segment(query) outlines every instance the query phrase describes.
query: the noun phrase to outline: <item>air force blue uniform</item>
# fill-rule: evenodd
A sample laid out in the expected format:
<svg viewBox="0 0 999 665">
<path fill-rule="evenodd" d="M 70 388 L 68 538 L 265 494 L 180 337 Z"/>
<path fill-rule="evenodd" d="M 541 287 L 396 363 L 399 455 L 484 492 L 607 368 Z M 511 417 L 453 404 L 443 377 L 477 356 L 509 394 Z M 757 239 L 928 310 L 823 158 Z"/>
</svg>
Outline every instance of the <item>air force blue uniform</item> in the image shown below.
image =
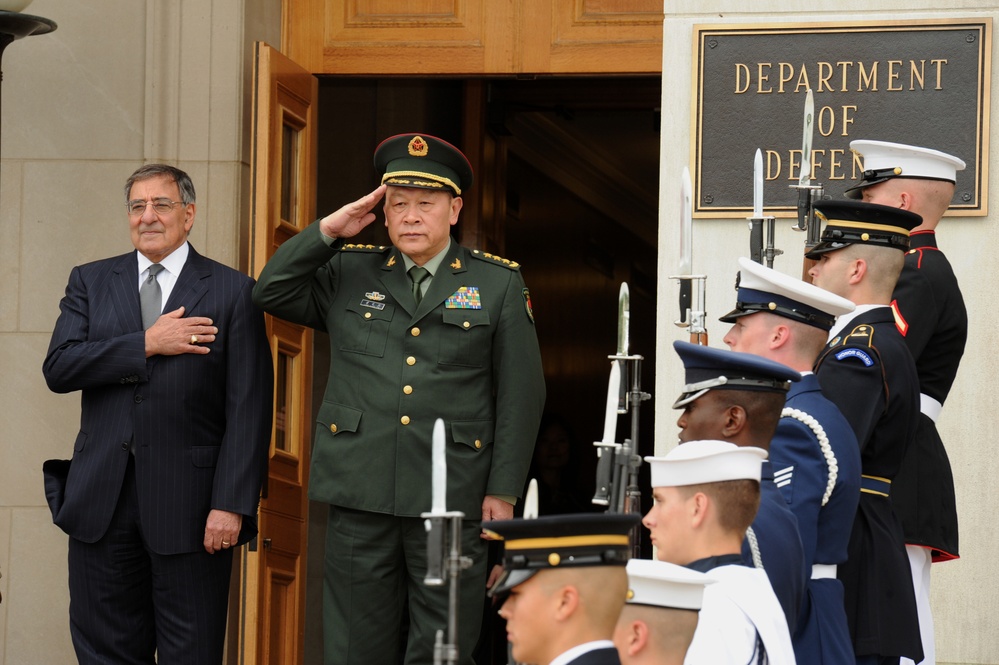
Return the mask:
<svg viewBox="0 0 999 665">
<path fill-rule="evenodd" d="M 856 437 L 845 418 L 835 405 L 822 395 L 817 378 L 812 374 L 807 374 L 789 390 L 785 410 L 771 444 L 770 455 L 780 492 L 795 515 L 804 551 L 806 570 L 810 575 L 792 641 L 797 661 L 801 663 L 821 664 L 850 663 L 854 656 L 845 614 L 842 582 L 836 578 L 836 566 L 846 561 L 848 543 L 860 495 L 860 455 Z"/>
</svg>

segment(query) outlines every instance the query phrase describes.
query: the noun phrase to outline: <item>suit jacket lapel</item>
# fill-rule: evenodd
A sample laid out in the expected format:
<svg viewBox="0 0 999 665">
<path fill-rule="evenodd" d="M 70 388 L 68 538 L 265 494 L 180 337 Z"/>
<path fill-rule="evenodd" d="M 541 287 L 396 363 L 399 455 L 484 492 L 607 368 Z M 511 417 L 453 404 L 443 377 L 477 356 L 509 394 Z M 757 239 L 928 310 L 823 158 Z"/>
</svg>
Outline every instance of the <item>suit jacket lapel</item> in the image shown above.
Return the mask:
<svg viewBox="0 0 999 665">
<path fill-rule="evenodd" d="M 136 252 L 134 252 L 122 256 L 120 261 L 110 269 L 114 274 L 110 282 L 110 287 L 117 317 L 123 330 L 127 332 L 142 330 L 141 312 L 138 294 L 138 266 Z"/>
<path fill-rule="evenodd" d="M 207 261 L 191 246 L 188 257 L 168 300 L 164 307 L 162 312 L 169 312 L 183 306 L 185 310 L 184 317 L 189 316 L 193 308 L 207 292 L 208 284 L 207 278 L 211 276 L 211 268 Z"/>
<path fill-rule="evenodd" d="M 415 305 L 412 294 L 411 283 L 407 274 L 401 252 L 397 249 L 393 249 L 389 254 L 389 258 L 381 265 L 382 275 L 381 281 L 385 289 L 406 313 L 412 316 Z"/>
</svg>

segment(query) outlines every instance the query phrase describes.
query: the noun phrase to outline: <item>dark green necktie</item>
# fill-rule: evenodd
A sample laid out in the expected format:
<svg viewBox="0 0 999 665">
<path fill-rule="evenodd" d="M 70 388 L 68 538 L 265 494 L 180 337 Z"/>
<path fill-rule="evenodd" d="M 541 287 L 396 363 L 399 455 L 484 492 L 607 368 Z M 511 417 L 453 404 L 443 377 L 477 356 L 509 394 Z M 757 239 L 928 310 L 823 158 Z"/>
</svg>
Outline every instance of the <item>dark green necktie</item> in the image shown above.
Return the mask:
<svg viewBox="0 0 999 665">
<path fill-rule="evenodd" d="M 421 285 L 423 281 L 430 277 L 430 272 L 425 268 L 418 266 L 413 266 L 408 270 L 408 274 L 413 284 L 412 289 L 413 294 L 416 304 L 419 305 L 423 297 Z"/>
</svg>

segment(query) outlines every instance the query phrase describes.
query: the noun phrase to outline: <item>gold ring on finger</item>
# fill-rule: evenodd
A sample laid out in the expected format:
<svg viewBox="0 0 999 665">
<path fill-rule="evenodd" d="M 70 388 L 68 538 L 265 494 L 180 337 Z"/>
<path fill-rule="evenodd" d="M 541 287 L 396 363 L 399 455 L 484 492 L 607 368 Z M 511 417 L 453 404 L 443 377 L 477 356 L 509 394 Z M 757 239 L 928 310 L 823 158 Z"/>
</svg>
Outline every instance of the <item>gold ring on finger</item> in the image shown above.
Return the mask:
<svg viewBox="0 0 999 665">
<path fill-rule="evenodd" d="M 198 336 L 196 335 L 192 335 L 191 338 L 191 344 L 197 344 L 198 342 Z"/>
</svg>

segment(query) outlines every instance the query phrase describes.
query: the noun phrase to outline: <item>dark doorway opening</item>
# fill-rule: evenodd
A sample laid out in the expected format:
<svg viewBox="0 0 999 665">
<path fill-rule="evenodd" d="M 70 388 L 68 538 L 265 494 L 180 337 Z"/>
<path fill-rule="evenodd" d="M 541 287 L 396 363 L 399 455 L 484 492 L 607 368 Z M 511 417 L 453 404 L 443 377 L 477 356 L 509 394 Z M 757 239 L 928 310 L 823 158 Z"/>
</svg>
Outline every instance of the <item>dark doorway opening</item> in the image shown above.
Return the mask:
<svg viewBox="0 0 999 665">
<path fill-rule="evenodd" d="M 322 216 L 372 190 L 378 183 L 370 160 L 375 146 L 388 135 L 419 130 L 439 136 L 468 151 L 464 138 L 487 136 L 491 151 L 481 158 L 502 172 L 490 176 L 490 185 L 477 181 L 475 197 L 503 197 L 500 202 L 482 200 L 481 207 L 502 212 L 474 237 L 479 247 L 519 262 L 531 293 L 547 383 L 546 412 L 563 423 L 571 444 L 568 484 L 580 495 L 592 497 L 597 457 L 592 443 L 602 435 L 610 355 L 616 351 L 618 296 L 621 282 L 629 283 L 631 298 L 630 352 L 644 356 L 641 386 L 649 393 L 654 385 L 661 78 L 407 79 L 320 77 L 317 212 Z M 305 662 L 321 662 L 321 603 L 326 505 L 310 505 L 306 653 Z M 328 339 L 317 333 L 315 345 L 315 400 L 321 401 L 328 367 Z M 640 454 L 653 454 L 653 401 L 641 406 Z M 357 238 L 361 243 L 388 244 L 381 218 Z M 618 440 L 628 435 L 629 419 L 622 416 L 618 422 Z M 472 245 L 463 236 L 464 210 L 456 229 L 457 241 Z M 469 113 L 470 97 L 480 110 Z M 652 556 L 646 538 L 643 554 Z"/>
</svg>

